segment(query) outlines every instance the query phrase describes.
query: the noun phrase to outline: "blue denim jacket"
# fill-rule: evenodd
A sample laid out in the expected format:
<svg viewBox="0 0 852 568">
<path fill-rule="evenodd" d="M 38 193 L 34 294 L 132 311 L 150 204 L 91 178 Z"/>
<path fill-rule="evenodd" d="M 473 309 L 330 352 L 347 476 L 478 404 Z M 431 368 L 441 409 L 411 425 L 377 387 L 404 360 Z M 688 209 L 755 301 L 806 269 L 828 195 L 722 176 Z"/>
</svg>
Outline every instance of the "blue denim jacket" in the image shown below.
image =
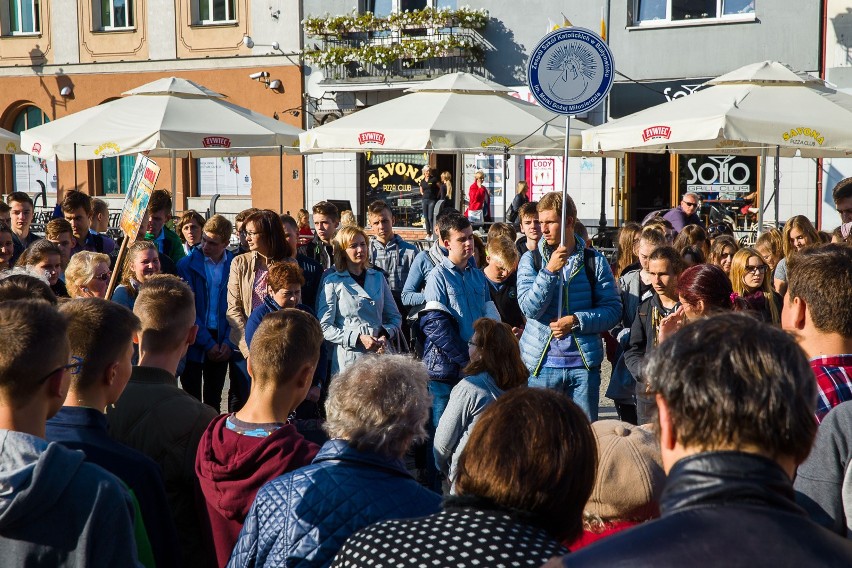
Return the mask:
<svg viewBox="0 0 852 568">
<path fill-rule="evenodd" d="M 490 296 L 487 281 L 482 270 L 468 264 L 463 271 L 458 269 L 446 256 L 439 265 L 428 274 L 424 296 L 426 302 L 438 302 L 446 307 L 459 324 L 459 333 L 462 340 L 467 341 L 473 336 L 473 322 L 481 317 L 487 317 L 501 322 L 499 314 Z"/>
<path fill-rule="evenodd" d="M 572 314 L 577 318 L 579 329 L 573 332 L 578 347 L 586 368 L 600 367 L 604 354 L 600 333 L 610 329 L 620 320 L 622 313 L 621 300 L 609 264 L 600 253 L 595 253 L 595 281 L 594 305 L 592 301 L 592 290 L 584 269 L 583 257 L 584 241 L 576 236 L 577 245 L 563 269 L 567 279 L 563 315 Z M 533 255 L 528 251 L 521 259 L 518 270 L 517 285 L 519 305 L 528 321 L 520 341 L 521 356 L 533 376 L 537 376 L 553 336 L 548 324 L 557 319 L 558 305 L 561 278 L 559 274 L 552 273 L 544 267 L 537 271 Z M 544 258 L 545 239 L 539 241 L 539 250 Z"/>
</svg>

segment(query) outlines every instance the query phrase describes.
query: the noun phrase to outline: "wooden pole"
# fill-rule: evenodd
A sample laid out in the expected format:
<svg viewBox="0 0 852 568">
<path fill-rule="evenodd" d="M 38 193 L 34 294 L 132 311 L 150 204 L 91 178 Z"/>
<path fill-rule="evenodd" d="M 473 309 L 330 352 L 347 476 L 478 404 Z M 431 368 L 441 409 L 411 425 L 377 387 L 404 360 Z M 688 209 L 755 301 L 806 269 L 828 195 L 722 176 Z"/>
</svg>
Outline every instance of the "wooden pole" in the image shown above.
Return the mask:
<svg viewBox="0 0 852 568">
<path fill-rule="evenodd" d="M 117 285 L 118 280 L 123 269 L 126 253 L 130 243 L 130 237 L 126 235 L 122 240 L 120 247 L 112 273 L 105 298 L 110 300 Z"/>
</svg>

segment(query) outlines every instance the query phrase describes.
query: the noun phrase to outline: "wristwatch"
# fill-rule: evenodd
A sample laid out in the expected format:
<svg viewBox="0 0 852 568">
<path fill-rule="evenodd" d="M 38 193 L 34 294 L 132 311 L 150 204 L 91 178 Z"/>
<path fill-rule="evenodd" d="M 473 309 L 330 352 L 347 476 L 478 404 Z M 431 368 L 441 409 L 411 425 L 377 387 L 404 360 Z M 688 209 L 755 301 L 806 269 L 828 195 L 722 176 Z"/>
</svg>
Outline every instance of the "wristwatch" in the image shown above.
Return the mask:
<svg viewBox="0 0 852 568">
<path fill-rule="evenodd" d="M 572 332 L 581 330 L 580 329 L 580 325 L 579 321 L 575 316 L 575 320 L 571 327 L 571 330 Z"/>
</svg>

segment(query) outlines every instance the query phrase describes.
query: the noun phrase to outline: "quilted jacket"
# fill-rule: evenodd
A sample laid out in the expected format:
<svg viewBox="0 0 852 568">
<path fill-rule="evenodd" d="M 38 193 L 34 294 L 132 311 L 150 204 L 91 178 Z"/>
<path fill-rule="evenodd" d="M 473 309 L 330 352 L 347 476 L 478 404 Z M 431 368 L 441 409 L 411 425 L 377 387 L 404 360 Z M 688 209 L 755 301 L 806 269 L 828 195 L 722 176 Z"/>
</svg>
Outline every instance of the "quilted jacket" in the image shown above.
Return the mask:
<svg viewBox="0 0 852 568">
<path fill-rule="evenodd" d="M 329 565 L 347 538 L 356 531 L 381 520 L 422 517 L 440 511 L 440 497 L 419 485 L 407 471 L 403 462 L 372 453 L 358 451 L 343 440 L 330 440 L 323 446 L 311 465 L 279 477 L 261 488 L 249 512 L 230 560 L 228 567 L 324 567 Z"/>
<path fill-rule="evenodd" d="M 610 329 L 618 322 L 622 314 L 622 306 L 612 273 L 606 260 L 600 253 L 595 252 L 595 290 L 593 295 L 590 282 L 584 273 L 584 240 L 575 236 L 577 244 L 564 269 L 570 275 L 567 279 L 563 314 L 574 314 L 579 324 L 579 330 L 572 331 L 573 339 L 578 347 L 586 368 L 596 368 L 600 366 L 604 356 L 604 352 L 599 334 Z M 545 267 L 537 270 L 533 254 L 525 254 L 520 262 L 517 274 L 517 286 L 519 305 L 528 321 L 520 341 L 521 357 L 533 376 L 537 376 L 545 360 L 553 337 L 549 324 L 557 319 L 560 288 L 560 275 L 549 272 Z M 541 239 L 538 246 L 543 258 L 547 259 L 545 239 Z"/>
<path fill-rule="evenodd" d="M 469 355 L 467 346 L 458 334 L 458 324 L 447 308 L 440 303 L 435 301 L 426 303 L 419 316 L 419 325 L 421 333 L 418 339 L 423 345 L 423 361 L 430 379 L 454 383 L 458 382 L 462 375 L 462 369 L 469 363 Z"/>
</svg>

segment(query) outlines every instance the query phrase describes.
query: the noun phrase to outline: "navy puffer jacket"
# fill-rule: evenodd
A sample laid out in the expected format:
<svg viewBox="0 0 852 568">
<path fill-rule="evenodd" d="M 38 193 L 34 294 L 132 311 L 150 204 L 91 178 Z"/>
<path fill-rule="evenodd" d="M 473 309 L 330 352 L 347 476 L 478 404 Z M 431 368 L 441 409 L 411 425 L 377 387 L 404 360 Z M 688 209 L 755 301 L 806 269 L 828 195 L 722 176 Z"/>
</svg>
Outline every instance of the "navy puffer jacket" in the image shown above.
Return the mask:
<svg viewBox="0 0 852 568">
<path fill-rule="evenodd" d="M 462 377 L 462 369 L 469 363 L 469 355 L 466 343 L 461 338 L 458 324 L 448 309 L 439 302 L 431 301 L 426 304 L 419 314 L 420 339 L 423 345 L 423 361 L 430 379 L 448 382 L 457 382 Z"/>
<path fill-rule="evenodd" d="M 279 477 L 263 486 L 258 493 L 244 524 L 227 567 L 323 567 L 329 565 L 347 538 L 357 531 L 378 521 L 426 516 L 440 511 L 440 497 L 417 483 L 407 471 L 403 462 L 372 453 L 356 451 L 345 440 L 330 440 L 324 444 L 311 465 Z"/>
</svg>

